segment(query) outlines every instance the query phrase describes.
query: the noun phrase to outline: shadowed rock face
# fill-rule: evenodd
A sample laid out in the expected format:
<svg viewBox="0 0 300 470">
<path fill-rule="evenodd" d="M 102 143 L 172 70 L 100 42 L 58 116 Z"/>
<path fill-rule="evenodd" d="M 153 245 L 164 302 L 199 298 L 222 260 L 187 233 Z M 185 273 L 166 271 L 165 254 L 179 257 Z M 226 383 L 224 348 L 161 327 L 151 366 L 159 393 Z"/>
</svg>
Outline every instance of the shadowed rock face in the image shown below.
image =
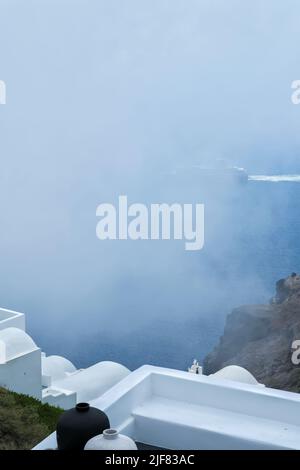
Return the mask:
<svg viewBox="0 0 300 470">
<path fill-rule="evenodd" d="M 270 387 L 293 391 L 300 392 L 300 365 L 294 365 L 291 360 L 292 352 L 292 344 L 294 340 L 300 340 L 300 276 L 295 273 L 277 282 L 275 295 L 271 300 L 270 305 L 258 305 L 244 306 L 234 309 L 227 319 L 224 333 L 215 349 L 204 359 L 204 374 L 210 374 L 228 365 L 238 365 L 244 367 L 255 376 L 258 381 Z"/>
</svg>

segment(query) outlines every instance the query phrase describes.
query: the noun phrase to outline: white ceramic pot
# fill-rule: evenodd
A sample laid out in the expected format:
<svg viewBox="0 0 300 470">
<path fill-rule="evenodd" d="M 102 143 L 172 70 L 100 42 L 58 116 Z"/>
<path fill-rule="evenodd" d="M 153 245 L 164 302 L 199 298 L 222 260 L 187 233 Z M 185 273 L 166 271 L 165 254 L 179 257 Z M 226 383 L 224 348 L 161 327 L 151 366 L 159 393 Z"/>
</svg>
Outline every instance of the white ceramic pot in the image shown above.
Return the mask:
<svg viewBox="0 0 300 470">
<path fill-rule="evenodd" d="M 133 440 L 127 436 L 120 434 L 117 430 L 113 429 L 107 429 L 103 431 L 103 434 L 91 438 L 86 444 L 83 450 L 137 450 L 137 446 Z"/>
</svg>

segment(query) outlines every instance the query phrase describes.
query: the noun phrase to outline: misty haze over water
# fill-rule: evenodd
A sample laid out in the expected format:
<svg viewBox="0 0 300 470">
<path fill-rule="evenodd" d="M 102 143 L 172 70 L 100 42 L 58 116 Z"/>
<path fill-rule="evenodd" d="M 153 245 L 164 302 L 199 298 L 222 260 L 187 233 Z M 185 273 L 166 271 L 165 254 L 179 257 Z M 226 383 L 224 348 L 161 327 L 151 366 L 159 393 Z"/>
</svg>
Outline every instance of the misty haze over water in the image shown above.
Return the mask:
<svg viewBox="0 0 300 470">
<path fill-rule="evenodd" d="M 2 269 L 0 288 L 0 306 L 27 312 L 28 332 L 47 353 L 63 354 L 82 367 L 99 360 L 113 359 L 133 368 L 144 363 L 186 368 L 194 357 L 202 358 L 213 346 L 221 333 L 226 315 L 234 307 L 244 303 L 267 302 L 273 292 L 275 281 L 299 267 L 299 186 L 296 181 L 252 180 L 246 185 L 238 187 L 221 183 L 199 185 L 199 192 L 182 187 L 170 190 L 160 179 L 161 175 L 179 166 L 214 163 L 218 157 L 225 158 L 229 164 L 247 168 L 251 175 L 299 175 L 299 130 L 300 108 L 291 104 L 291 82 L 299 76 L 299 60 L 291 45 L 299 43 L 298 1 L 294 0 L 278 3 L 273 1 L 201 0 L 107 1 L 59 0 L 0 0 L 0 76 L 7 84 L 7 104 L 0 107 L 0 201 L 1 219 L 0 250 Z M 116 203 L 120 194 L 127 194 L 130 203 L 185 202 L 206 203 L 205 246 L 201 252 L 185 252 L 182 241 L 99 241 L 96 237 L 96 207 L 103 202 Z"/>
<path fill-rule="evenodd" d="M 247 186 L 231 188 L 227 201 L 206 199 L 206 243 L 203 251 L 196 253 L 184 252 L 181 241 L 173 242 L 173 250 L 168 246 L 169 242 L 159 242 L 160 247 L 153 242 L 143 242 L 137 247 L 132 246 L 135 254 L 140 253 L 138 264 L 135 258 L 136 273 L 118 286 L 116 303 L 123 306 L 124 316 L 116 317 L 120 320 L 111 328 L 115 312 L 113 305 L 103 332 L 103 323 L 99 324 L 97 333 L 87 332 L 87 354 L 77 353 L 75 357 L 87 364 L 91 357 L 100 357 L 104 349 L 107 358 L 123 361 L 131 368 L 146 363 L 183 368 L 196 356 L 201 359 L 216 343 L 223 330 L 225 317 L 233 308 L 246 303 L 268 303 L 274 292 L 275 282 L 298 268 L 300 261 L 300 228 L 298 204 L 300 193 L 300 185 L 296 183 L 281 183 L 249 182 Z M 140 276 L 145 262 L 147 275 Z M 140 305 L 141 309 L 140 318 L 136 313 Z M 150 243 L 148 249 L 143 244 Z"/>
</svg>

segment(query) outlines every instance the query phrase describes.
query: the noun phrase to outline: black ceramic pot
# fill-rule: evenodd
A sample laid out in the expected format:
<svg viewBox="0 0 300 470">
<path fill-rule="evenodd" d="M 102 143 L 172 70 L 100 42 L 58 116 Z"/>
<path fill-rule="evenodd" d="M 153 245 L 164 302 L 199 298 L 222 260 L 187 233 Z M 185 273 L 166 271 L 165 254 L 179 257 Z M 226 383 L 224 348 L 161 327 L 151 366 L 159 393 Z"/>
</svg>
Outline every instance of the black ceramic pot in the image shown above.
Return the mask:
<svg viewBox="0 0 300 470">
<path fill-rule="evenodd" d="M 58 422 L 56 431 L 57 433 L 57 438 L 58 450 L 83 450 L 88 440 L 97 435 L 102 434 L 104 430 L 110 428 L 109 420 L 106 414 L 98 409 L 92 407 L 87 403 L 78 403 L 76 407 L 66 411 L 61 415 Z"/>
</svg>

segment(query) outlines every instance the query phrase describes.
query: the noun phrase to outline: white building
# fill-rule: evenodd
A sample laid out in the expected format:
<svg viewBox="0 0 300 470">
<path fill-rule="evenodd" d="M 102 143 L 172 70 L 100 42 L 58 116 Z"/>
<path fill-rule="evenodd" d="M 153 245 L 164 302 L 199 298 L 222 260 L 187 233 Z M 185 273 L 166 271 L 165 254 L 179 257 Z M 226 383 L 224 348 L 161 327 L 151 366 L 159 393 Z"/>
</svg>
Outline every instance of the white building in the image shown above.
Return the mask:
<svg viewBox="0 0 300 470">
<path fill-rule="evenodd" d="M 130 373 L 127 368 L 114 362 L 106 361 L 98 363 L 86 369 L 78 369 L 66 358 L 54 355 L 47 357 L 25 331 L 25 314 L 5 309 L 0 309 L 0 386 L 14 391 L 32 396 L 44 402 L 67 409 L 73 407 L 77 402 L 93 400 Z"/>
<path fill-rule="evenodd" d="M 41 351 L 27 333 L 20 329 L 13 327 L 8 327 L 0 331 L 0 385 L 6 388 L 22 393 L 30 395 L 38 399 L 42 399 L 41 374 Z"/>
<path fill-rule="evenodd" d="M 105 412 L 108 416 L 112 427 L 143 444 L 168 449 L 300 449 L 300 394 L 270 389 L 259 384 L 247 370 L 237 366 L 229 366 L 209 376 L 202 375 L 202 369 L 196 360 L 188 372 L 150 366 L 144 366 L 132 372 L 119 364 L 104 361 L 85 369 L 78 370 L 68 359 L 58 356 L 45 356 L 25 330 L 25 318 L 23 314 L 0 308 L 0 386 L 33 396 L 45 402 L 68 409 L 78 402 L 86 401 Z M 37 449 L 56 448 L 56 436 L 54 432 L 35 448 Z"/>
</svg>

